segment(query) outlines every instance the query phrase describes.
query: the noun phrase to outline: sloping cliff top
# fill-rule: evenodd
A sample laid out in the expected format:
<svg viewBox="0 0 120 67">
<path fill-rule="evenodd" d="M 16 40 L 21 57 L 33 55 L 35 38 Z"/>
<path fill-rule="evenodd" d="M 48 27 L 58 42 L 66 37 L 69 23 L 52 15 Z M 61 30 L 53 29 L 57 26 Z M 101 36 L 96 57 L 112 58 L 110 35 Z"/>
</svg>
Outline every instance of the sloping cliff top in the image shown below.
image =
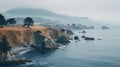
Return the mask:
<svg viewBox="0 0 120 67">
<path fill-rule="evenodd" d="M 28 28 L 21 26 L 14 26 L 12 27 L 8 27 L 0 28 L 0 31 L 3 30 L 1 31 L 5 30 L 9 30 L 7 31 L 11 30 L 18 31 L 23 31 L 28 29 Z M 42 26 L 30 26 L 30 29 L 35 30 L 44 30 L 48 27 Z"/>
<path fill-rule="evenodd" d="M 17 46 L 15 45 L 20 46 L 24 44 L 30 44 L 34 41 L 33 40 L 32 34 L 37 31 L 41 31 L 43 33 L 40 33 L 46 37 L 50 37 L 50 35 L 48 31 L 47 32 L 47 27 L 43 26 L 30 26 L 30 28 L 28 28 L 20 26 L 14 26 L 12 27 L 8 27 L 0 28 L 0 38 L 1 40 L 2 36 L 6 36 L 8 39 L 8 41 L 12 47 L 13 47 Z"/>
</svg>

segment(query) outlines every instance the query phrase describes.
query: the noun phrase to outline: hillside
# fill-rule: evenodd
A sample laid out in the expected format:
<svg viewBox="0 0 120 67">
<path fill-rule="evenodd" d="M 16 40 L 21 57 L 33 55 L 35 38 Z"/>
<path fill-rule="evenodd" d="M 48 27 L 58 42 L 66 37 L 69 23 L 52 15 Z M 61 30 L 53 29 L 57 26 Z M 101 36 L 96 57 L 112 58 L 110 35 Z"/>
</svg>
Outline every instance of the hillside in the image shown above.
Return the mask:
<svg viewBox="0 0 120 67">
<path fill-rule="evenodd" d="M 23 16 L 56 16 L 58 15 L 54 13 L 47 10 L 42 9 L 28 8 L 16 8 L 9 10 L 4 13 L 6 13 L 14 15 Z"/>
<path fill-rule="evenodd" d="M 77 23 L 85 25 L 96 25 L 96 23 L 94 22 L 97 22 L 93 20 L 88 18 L 89 17 L 75 17 L 64 15 L 59 14 L 52 12 L 48 10 L 41 9 L 31 8 L 16 8 L 9 10 L 3 13 L 8 17 L 28 17 L 26 16 L 35 17 L 40 17 L 45 19 L 49 19 L 55 21 L 59 21 L 61 23 L 65 23 L 63 24 L 67 23 L 65 24 L 70 23 Z"/>
</svg>

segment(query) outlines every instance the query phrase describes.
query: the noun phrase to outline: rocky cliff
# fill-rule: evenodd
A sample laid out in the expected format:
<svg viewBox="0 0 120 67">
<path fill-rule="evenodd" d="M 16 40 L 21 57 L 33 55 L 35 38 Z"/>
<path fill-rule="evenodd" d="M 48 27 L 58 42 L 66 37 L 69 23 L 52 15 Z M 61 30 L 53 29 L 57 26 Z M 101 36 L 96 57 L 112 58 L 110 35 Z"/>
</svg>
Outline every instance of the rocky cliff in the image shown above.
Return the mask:
<svg viewBox="0 0 120 67">
<path fill-rule="evenodd" d="M 50 29 L 44 26 L 31 26 L 30 28 L 26 28 L 21 26 L 17 26 L 13 27 L 8 27 L 0 28 L 0 40 L 2 36 L 6 36 L 8 39 L 8 41 L 11 47 L 12 46 L 14 48 L 20 46 L 24 46 L 32 44 L 38 44 L 36 45 L 41 44 L 45 44 L 45 47 L 52 48 L 50 47 L 55 48 L 56 46 L 56 44 L 55 43 L 58 38 L 59 40 L 60 35 L 61 37 L 62 32 L 60 30 L 54 29 Z"/>
</svg>

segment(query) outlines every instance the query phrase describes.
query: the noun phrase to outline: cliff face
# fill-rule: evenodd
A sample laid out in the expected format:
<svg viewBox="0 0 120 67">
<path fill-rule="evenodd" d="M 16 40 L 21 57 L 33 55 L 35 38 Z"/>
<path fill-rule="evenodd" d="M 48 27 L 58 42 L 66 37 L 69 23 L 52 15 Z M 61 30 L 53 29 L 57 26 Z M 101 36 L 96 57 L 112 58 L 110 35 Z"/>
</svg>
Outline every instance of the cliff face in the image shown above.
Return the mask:
<svg viewBox="0 0 120 67">
<path fill-rule="evenodd" d="M 40 38 L 36 36 L 35 37 L 35 32 L 37 31 L 41 31 L 40 35 L 42 35 L 45 39 L 46 40 L 47 40 L 45 43 L 51 42 L 57 39 L 61 34 L 60 30 L 56 30 L 54 29 L 48 30 L 48 28 L 43 26 L 32 26 L 29 28 L 25 28 L 21 26 L 17 27 L 8 27 L 0 28 L 0 40 L 2 36 L 6 36 L 8 39 L 8 41 L 11 47 L 12 45 L 13 49 L 14 47 L 28 45 L 37 43 L 36 42 L 36 37 L 39 39 Z"/>
</svg>

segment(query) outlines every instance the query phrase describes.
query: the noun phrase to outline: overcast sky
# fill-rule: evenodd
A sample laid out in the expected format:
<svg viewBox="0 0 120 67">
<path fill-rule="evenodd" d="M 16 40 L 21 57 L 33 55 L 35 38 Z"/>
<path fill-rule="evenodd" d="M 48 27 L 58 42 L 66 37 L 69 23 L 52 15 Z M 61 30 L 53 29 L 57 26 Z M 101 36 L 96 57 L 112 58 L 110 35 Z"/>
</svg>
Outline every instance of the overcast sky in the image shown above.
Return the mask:
<svg viewBox="0 0 120 67">
<path fill-rule="evenodd" d="M 8 9 L 20 7 L 24 7 L 25 8 L 27 7 L 32 8 L 30 7 L 35 8 L 41 8 L 53 11 L 54 12 L 62 14 L 71 15 L 71 16 L 88 17 L 92 19 L 97 20 L 107 21 L 109 23 L 120 24 L 120 0 L 0 0 L 0 10 L 2 11 Z"/>
</svg>

